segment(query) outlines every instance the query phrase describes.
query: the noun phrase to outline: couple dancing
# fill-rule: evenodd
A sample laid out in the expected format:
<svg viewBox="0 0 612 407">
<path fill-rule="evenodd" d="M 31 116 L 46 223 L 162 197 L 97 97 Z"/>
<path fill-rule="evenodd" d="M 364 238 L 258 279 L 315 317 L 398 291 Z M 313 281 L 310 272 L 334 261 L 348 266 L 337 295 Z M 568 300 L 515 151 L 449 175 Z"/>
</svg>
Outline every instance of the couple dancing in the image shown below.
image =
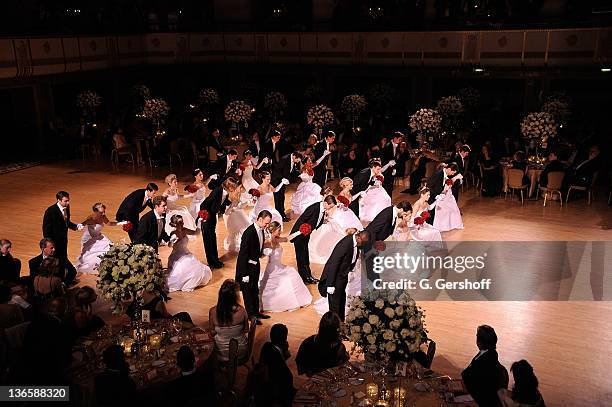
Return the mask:
<svg viewBox="0 0 612 407">
<path fill-rule="evenodd" d="M 236 272 L 235 279 L 240 285 L 246 310 L 249 316 L 257 318 L 257 323 L 262 324 L 259 320 L 270 318 L 260 310 L 275 311 L 283 311 L 292 310 L 310 304 L 312 300 L 312 296 L 294 268 L 282 264 L 282 256 L 283 250 L 279 243 L 287 241 L 287 238 L 280 236 L 281 230 L 280 223 L 272 220 L 272 213 L 267 210 L 262 210 L 258 214 L 255 222 L 245 229 L 242 235 L 242 239 L 236 265 Z M 260 261 L 264 256 L 264 248 L 270 259 L 262 277 L 260 275 Z M 266 232 L 270 235 L 270 239 L 266 243 Z"/>
</svg>

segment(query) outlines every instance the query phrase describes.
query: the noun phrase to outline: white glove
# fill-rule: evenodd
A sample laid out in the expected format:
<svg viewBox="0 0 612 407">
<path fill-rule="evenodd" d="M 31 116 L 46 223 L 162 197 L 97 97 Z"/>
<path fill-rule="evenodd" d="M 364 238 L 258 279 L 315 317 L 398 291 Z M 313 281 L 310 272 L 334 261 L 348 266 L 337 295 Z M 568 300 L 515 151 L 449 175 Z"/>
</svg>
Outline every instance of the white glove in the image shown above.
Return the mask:
<svg viewBox="0 0 612 407">
<path fill-rule="evenodd" d="M 396 161 L 394 160 L 390 160 L 388 164 L 390 165 L 388 166 L 394 167 L 396 165 Z"/>
<path fill-rule="evenodd" d="M 327 293 L 333 295 L 335 292 L 335 287 L 327 287 Z"/>
<path fill-rule="evenodd" d="M 262 160 L 262 162 L 263 164 L 267 164 L 269 161 L 268 157 L 264 157 Z"/>
<path fill-rule="evenodd" d="M 445 196 L 444 194 L 440 194 L 436 196 L 435 199 L 437 201 L 438 201 L 442 200 Z"/>
<path fill-rule="evenodd" d="M 169 241 L 172 244 L 176 243 L 179 239 L 176 235 L 172 235 Z"/>
<path fill-rule="evenodd" d="M 209 177 L 209 178 L 214 180 L 218 179 L 218 174 L 214 174 Z"/>
<path fill-rule="evenodd" d="M 289 180 L 288 180 L 285 178 L 284 177 L 281 181 L 284 185 L 288 185 L 290 184 Z"/>
<path fill-rule="evenodd" d="M 249 278 L 250 280 L 249 276 L 246 276 L 242 277 L 242 282 L 245 283 L 249 283 Z"/>
<path fill-rule="evenodd" d="M 396 169 L 393 169 L 392 172 L 392 176 L 395 176 L 396 174 Z"/>
<path fill-rule="evenodd" d="M 243 175 L 242 174 L 242 172 L 239 168 L 236 170 L 236 174 L 239 176 Z"/>
<path fill-rule="evenodd" d="M 454 180 L 458 179 L 461 180 L 463 179 L 463 175 L 462 174 L 458 174 L 454 176 L 453 179 Z"/>
<path fill-rule="evenodd" d="M 79 230 L 79 231 L 83 229 L 84 228 L 83 224 L 79 223 L 78 225 L 77 223 L 77 230 Z"/>
<path fill-rule="evenodd" d="M 268 256 L 272 253 L 272 249 L 270 248 L 264 248 L 263 253 L 264 256 Z"/>
<path fill-rule="evenodd" d="M 330 150 L 325 150 L 323 154 L 325 156 L 326 156 L 332 153 L 331 152 Z"/>
<path fill-rule="evenodd" d="M 118 227 L 119 226 L 122 226 L 128 223 L 128 221 L 120 221 L 122 222 L 117 222 Z"/>
</svg>

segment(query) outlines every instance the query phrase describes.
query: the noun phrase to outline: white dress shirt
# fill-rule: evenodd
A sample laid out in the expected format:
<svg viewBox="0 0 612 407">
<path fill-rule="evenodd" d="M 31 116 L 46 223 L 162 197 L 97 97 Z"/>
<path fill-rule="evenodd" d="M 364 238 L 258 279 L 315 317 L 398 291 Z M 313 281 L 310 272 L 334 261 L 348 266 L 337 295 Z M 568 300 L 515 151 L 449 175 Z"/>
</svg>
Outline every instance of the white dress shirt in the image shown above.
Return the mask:
<svg viewBox="0 0 612 407">
<path fill-rule="evenodd" d="M 60 203 L 57 203 L 58 208 L 59 208 L 61 213 L 65 220 L 67 220 L 66 208 L 60 205 Z"/>
</svg>

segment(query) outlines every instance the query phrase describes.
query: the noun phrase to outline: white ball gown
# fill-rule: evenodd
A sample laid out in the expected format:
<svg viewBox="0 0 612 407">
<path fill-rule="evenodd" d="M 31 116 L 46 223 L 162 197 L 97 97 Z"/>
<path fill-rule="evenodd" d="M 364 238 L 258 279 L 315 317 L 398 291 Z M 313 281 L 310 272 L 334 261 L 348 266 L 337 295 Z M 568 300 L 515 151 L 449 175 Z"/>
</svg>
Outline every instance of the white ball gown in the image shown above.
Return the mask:
<svg viewBox="0 0 612 407">
<path fill-rule="evenodd" d="M 361 265 L 361 259 L 358 259 L 355 266 L 354 270 L 348 274 L 348 283 L 346 289 L 346 310 L 348 311 L 350 305 L 351 297 L 358 296 L 361 294 L 361 272 L 362 274 Z M 323 297 L 314 302 L 314 306 L 316 311 L 319 315 L 322 315 L 329 311 L 329 305 L 327 297 Z"/>
<path fill-rule="evenodd" d="M 321 186 L 312 182 L 313 176 L 308 175 L 305 171 L 299 175 L 301 181 L 291 199 L 291 207 L 293 215 L 297 216 L 301 215 L 308 206 L 316 202 L 321 202 Z"/>
<path fill-rule="evenodd" d="M 113 242 L 101 233 L 104 225 L 100 224 L 96 224 L 94 225 L 87 225 L 84 229 L 81 241 L 82 245 L 81 255 L 78 257 L 76 267 L 77 271 L 86 274 L 97 274 L 97 267 L 101 261 L 99 257 L 100 256 L 108 251 L 112 243 Z"/>
<path fill-rule="evenodd" d="M 243 172 L 242 179 L 242 184 L 247 194 L 249 190 L 254 189 L 258 189 L 259 185 L 255 179 L 253 178 L 253 174 L 254 166 L 251 164 L 247 164 Z"/>
<path fill-rule="evenodd" d="M 174 231 L 174 227 L 170 226 L 171 217 L 176 214 L 181 215 L 183 219 L 183 224 L 185 228 L 192 231 L 196 231 L 197 228 L 194 217 L 193 218 L 186 206 L 177 205 L 177 202 L 180 198 L 178 194 L 172 195 L 167 195 L 167 204 L 166 219 L 165 232 L 169 235 Z"/>
<path fill-rule="evenodd" d="M 263 210 L 268 210 L 272 215 L 272 220 L 280 223 L 282 231 L 283 222 L 281 215 L 275 208 L 273 192 L 268 192 L 259 196 L 251 214 L 251 223 L 254 223 L 257 219 L 258 214 Z"/>
<path fill-rule="evenodd" d="M 392 205 L 391 198 L 382 186 L 382 182 L 380 180 L 376 180 L 373 186 L 369 187 L 360 199 L 359 206 L 359 213 L 361 221 L 365 223 L 369 223 L 384 209 Z"/>
<path fill-rule="evenodd" d="M 433 226 L 441 232 L 449 231 L 455 229 L 462 229 L 464 228 L 461 214 L 454 196 L 449 188 L 445 190 L 442 198 L 437 201 Z"/>
<path fill-rule="evenodd" d="M 259 285 L 262 307 L 266 311 L 278 312 L 292 310 L 311 304 L 312 300 L 312 296 L 295 268 L 282 264 L 282 260 L 283 248 L 279 246 L 270 252 L 268 263 L 260 279 Z"/>
<path fill-rule="evenodd" d="M 247 215 L 244 211 L 243 208 L 246 204 L 245 200 L 238 203 L 233 203 L 228 207 L 223 215 L 224 222 L 226 226 L 227 232 L 224 242 L 224 249 L 229 252 L 239 252 L 242 233 L 252 223 Z"/>
<path fill-rule="evenodd" d="M 197 287 L 206 285 L 212 279 L 212 273 L 210 268 L 199 261 L 189 250 L 187 246 L 189 239 L 184 236 L 174 243 L 171 254 L 168 258 L 168 287 L 170 292 L 179 291 L 192 291 Z"/>
<path fill-rule="evenodd" d="M 421 225 L 414 225 L 414 219 L 422 214 L 423 210 L 412 217 L 409 225 L 410 227 L 410 239 L 415 241 L 430 242 L 424 245 L 429 248 L 442 248 L 442 237 L 440 231 L 433 226 L 426 222 Z M 437 218 L 437 212 L 436 215 Z"/>
<path fill-rule="evenodd" d="M 334 247 L 346 234 L 347 228 L 355 228 L 362 231 L 363 226 L 353 211 L 340 204 L 333 213 L 332 215 L 327 218 L 327 222 L 322 225 L 311 233 L 309 243 L 309 255 L 310 263 L 319 264 L 325 264 L 331 254 Z"/>
<path fill-rule="evenodd" d="M 193 219 L 197 219 L 197 215 L 200 210 L 200 204 L 205 200 L 206 196 L 206 187 L 203 186 L 196 191 L 193 195 L 189 209 L 189 212 Z"/>
</svg>

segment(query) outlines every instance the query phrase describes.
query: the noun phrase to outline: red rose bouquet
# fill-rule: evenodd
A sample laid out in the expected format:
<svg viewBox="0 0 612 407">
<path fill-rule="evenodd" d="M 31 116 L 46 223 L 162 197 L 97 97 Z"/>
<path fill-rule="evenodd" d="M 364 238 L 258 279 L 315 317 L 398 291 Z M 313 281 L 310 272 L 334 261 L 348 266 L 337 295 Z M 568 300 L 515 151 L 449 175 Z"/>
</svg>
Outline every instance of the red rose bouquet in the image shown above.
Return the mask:
<svg viewBox="0 0 612 407">
<path fill-rule="evenodd" d="M 305 236 L 308 236 L 312 231 L 312 227 L 310 224 L 304 223 L 299 228 L 300 233 Z"/>
<path fill-rule="evenodd" d="M 125 232 L 128 232 L 132 230 L 133 228 L 133 224 L 129 221 L 123 225 L 122 228 Z"/>
<path fill-rule="evenodd" d="M 338 196 L 337 199 L 338 202 L 346 207 L 348 207 L 350 204 L 350 202 L 348 198 L 344 196 Z"/>
<path fill-rule="evenodd" d="M 378 175 L 374 178 L 377 178 L 375 179 L 381 182 L 384 182 L 384 176 L 380 175 Z"/>
<path fill-rule="evenodd" d="M 424 224 L 425 223 L 425 219 L 423 217 L 419 216 L 417 217 L 415 217 L 413 221 L 415 225 L 420 226 Z"/>
<path fill-rule="evenodd" d="M 198 212 L 198 217 L 203 220 L 201 221 L 206 221 L 209 217 L 209 212 L 207 210 L 203 209 Z"/>
<path fill-rule="evenodd" d="M 306 171 L 308 175 L 312 177 L 313 175 L 314 177 L 314 172 L 312 168 L 308 168 Z"/>
<path fill-rule="evenodd" d="M 446 185 L 448 186 L 452 186 L 453 184 L 453 180 L 451 179 L 447 179 L 445 182 Z"/>
<path fill-rule="evenodd" d="M 253 196 L 254 197 L 260 197 L 260 191 L 257 189 L 253 188 L 249 190 L 249 194 Z"/>
<path fill-rule="evenodd" d="M 421 217 L 426 221 L 426 220 L 430 218 L 431 215 L 430 214 L 428 211 L 423 211 L 420 216 Z"/>
<path fill-rule="evenodd" d="M 197 185 L 193 184 L 186 186 L 186 191 L 193 194 L 194 193 L 196 193 L 199 189 L 199 187 Z"/>
</svg>

